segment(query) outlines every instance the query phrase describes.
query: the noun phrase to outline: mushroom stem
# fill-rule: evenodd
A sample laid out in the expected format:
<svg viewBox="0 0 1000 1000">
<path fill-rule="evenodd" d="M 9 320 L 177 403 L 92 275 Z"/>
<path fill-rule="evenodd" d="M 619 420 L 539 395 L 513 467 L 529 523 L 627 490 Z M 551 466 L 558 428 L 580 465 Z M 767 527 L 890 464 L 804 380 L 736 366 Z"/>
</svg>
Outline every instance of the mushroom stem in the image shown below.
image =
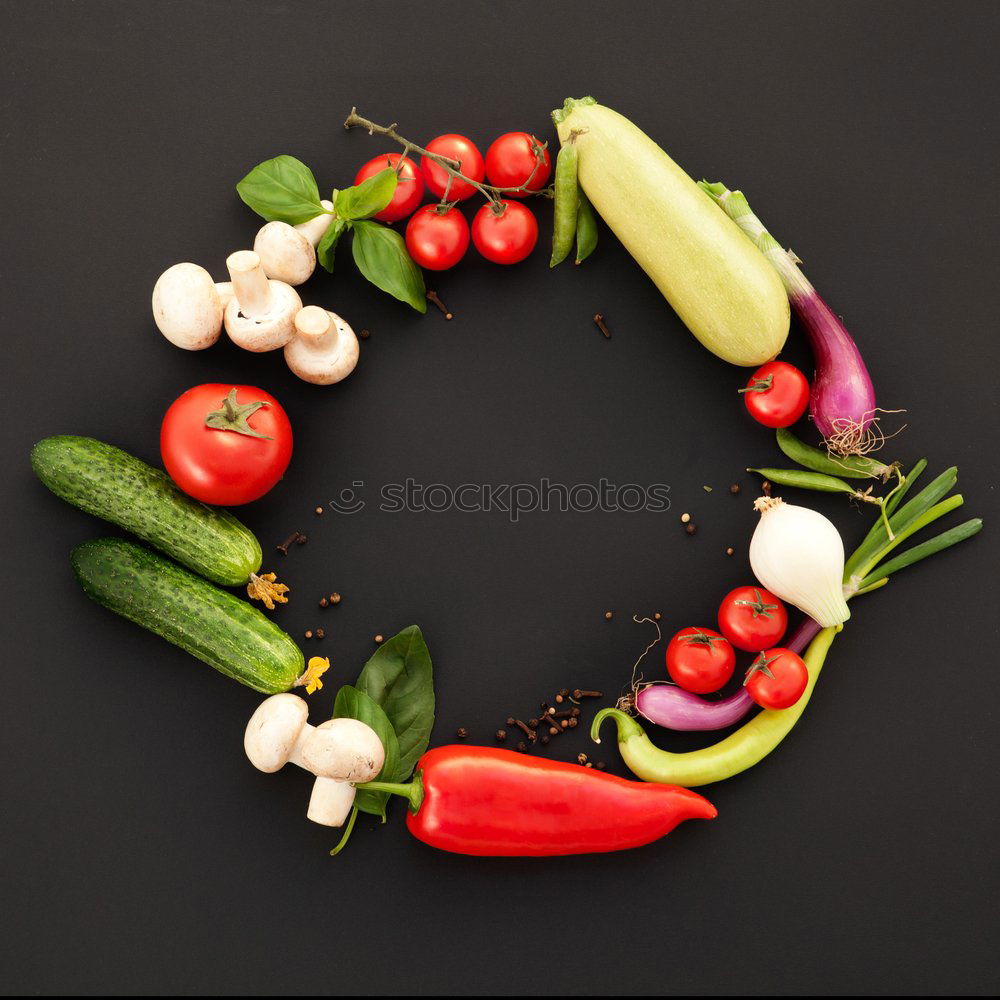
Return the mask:
<svg viewBox="0 0 1000 1000">
<path fill-rule="evenodd" d="M 297 333 L 311 346 L 318 349 L 330 347 L 334 344 L 338 336 L 338 331 L 328 311 L 318 306 L 313 305 L 302 308 L 295 316 L 295 325 Z"/>
<path fill-rule="evenodd" d="M 302 727 L 295 742 L 290 751 L 287 758 L 288 762 L 308 770 L 310 769 L 308 763 L 304 763 L 303 752 L 305 745 L 317 728 L 306 722 Z"/>
<path fill-rule="evenodd" d="M 356 793 L 354 785 L 346 781 L 320 776 L 315 779 L 306 815 L 308 819 L 319 824 L 332 827 L 340 827 L 348 817 L 355 801 Z"/>
<path fill-rule="evenodd" d="M 310 220 L 293 227 L 299 232 L 311 243 L 314 248 L 319 244 L 334 218 L 334 204 L 330 201 L 322 198 L 321 203 L 326 211 Z"/>
<path fill-rule="evenodd" d="M 285 346 L 285 358 L 291 370 L 299 377 L 314 384 L 331 384 L 342 380 L 352 372 L 357 364 L 359 355 L 359 346 L 357 338 L 352 329 L 339 316 L 317 306 L 306 306 L 296 314 L 294 322 L 296 336 Z"/>
<path fill-rule="evenodd" d="M 221 306 L 224 313 L 227 306 L 234 297 L 234 290 L 232 282 L 215 282 L 215 288 L 218 295 Z"/>
<path fill-rule="evenodd" d="M 243 250 L 233 253 L 227 259 L 227 266 L 232 282 L 233 293 L 239 304 L 241 314 L 247 318 L 256 320 L 265 319 L 271 312 L 271 295 L 268 280 L 258 255 L 252 251 Z"/>
</svg>

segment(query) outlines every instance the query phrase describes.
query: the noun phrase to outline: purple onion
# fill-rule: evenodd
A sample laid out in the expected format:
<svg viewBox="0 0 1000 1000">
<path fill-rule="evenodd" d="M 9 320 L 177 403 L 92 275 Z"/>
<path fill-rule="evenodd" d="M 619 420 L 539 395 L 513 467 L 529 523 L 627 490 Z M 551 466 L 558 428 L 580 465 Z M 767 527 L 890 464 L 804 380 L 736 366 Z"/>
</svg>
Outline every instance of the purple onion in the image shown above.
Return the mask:
<svg viewBox="0 0 1000 1000">
<path fill-rule="evenodd" d="M 798 266 L 799 259 L 780 245 L 767 231 L 752 210 L 742 192 L 729 190 L 724 184 L 702 181 L 699 185 L 726 213 L 755 244 L 779 274 L 794 310 L 809 339 L 815 359 L 815 374 L 811 389 L 809 408 L 811 417 L 830 449 L 843 455 L 864 454 L 880 443 L 881 437 L 871 426 L 876 419 L 877 409 L 872 381 L 857 346 L 839 318 L 821 298 Z"/>
<path fill-rule="evenodd" d="M 741 720 L 755 704 L 746 689 L 742 687 L 731 696 L 717 701 L 710 701 L 672 684 L 661 682 L 648 684 L 635 692 L 634 701 L 636 711 L 646 719 L 662 727 L 680 731 L 707 731 L 725 728 Z"/>
<path fill-rule="evenodd" d="M 636 711 L 649 721 L 662 727 L 678 731 L 709 731 L 727 728 L 744 718 L 755 704 L 744 686 L 728 697 L 712 702 L 675 685 L 664 682 L 653 682 L 637 689 L 631 699 Z M 800 655 L 822 629 L 814 619 L 806 618 L 794 631 L 784 647 Z"/>
<path fill-rule="evenodd" d="M 810 392 L 809 411 L 815 425 L 824 438 L 834 449 L 849 453 L 858 451 L 876 414 L 876 404 L 873 384 L 857 346 L 841 321 L 803 276 L 800 280 L 807 288 L 793 290 L 786 279 L 790 302 L 810 342 L 815 362 L 815 373 Z M 800 276 L 798 268 L 790 264 Z"/>
</svg>

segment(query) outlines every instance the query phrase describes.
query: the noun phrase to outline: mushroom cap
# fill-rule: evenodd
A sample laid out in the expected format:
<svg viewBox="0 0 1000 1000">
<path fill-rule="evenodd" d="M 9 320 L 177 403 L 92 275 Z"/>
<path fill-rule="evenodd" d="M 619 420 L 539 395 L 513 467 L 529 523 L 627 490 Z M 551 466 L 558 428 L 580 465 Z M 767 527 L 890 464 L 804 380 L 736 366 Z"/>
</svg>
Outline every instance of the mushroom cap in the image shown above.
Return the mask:
<svg viewBox="0 0 1000 1000">
<path fill-rule="evenodd" d="M 356 796 L 356 790 L 350 782 L 323 777 L 317 777 L 314 784 L 307 812 L 307 818 L 322 825 L 334 827 L 342 826 L 349 815 Z"/>
<path fill-rule="evenodd" d="M 339 315 L 316 306 L 309 306 L 302 309 L 295 318 L 296 336 L 284 347 L 285 359 L 292 372 L 305 381 L 315 384 L 326 385 L 338 382 L 347 377 L 356 367 L 359 357 L 359 341 L 352 329 Z"/>
<path fill-rule="evenodd" d="M 299 760 L 302 766 L 319 776 L 352 782 L 363 782 L 372 780 L 381 772 L 385 756 L 383 745 L 375 731 L 365 723 L 349 718 L 337 718 L 324 723 L 309 733 L 300 751 Z"/>
<path fill-rule="evenodd" d="M 316 252 L 308 237 L 285 222 L 273 221 L 261 227 L 255 239 L 253 249 L 258 255 L 268 278 L 279 280 L 293 286 L 301 285 L 313 274 L 316 264 Z"/>
<path fill-rule="evenodd" d="M 244 743 L 245 752 L 253 765 L 259 770 L 268 773 L 280 770 L 290 759 L 308 717 L 308 706 L 302 698 L 290 693 L 281 693 L 268 698 L 260 704 L 250 719 L 245 732 Z"/>
<path fill-rule="evenodd" d="M 172 265 L 157 280 L 152 295 L 152 309 L 155 323 L 162 334 L 174 345 L 187 350 L 201 350 L 211 346 L 217 341 L 221 332 L 223 309 L 216 286 L 208 272 L 195 263 L 185 262 Z"/>
<path fill-rule="evenodd" d="M 334 209 L 333 203 L 326 199 L 321 199 L 320 204 L 325 208 L 326 212 L 293 227 L 296 231 L 300 233 L 315 247 L 320 243 L 334 217 L 329 213 L 333 213 Z"/>
<path fill-rule="evenodd" d="M 301 300 L 293 288 L 282 281 L 269 280 L 271 303 L 268 315 L 260 319 L 252 319 L 242 315 L 239 300 L 234 296 L 226 307 L 224 317 L 225 329 L 231 340 L 244 349 L 255 352 L 265 352 L 285 346 L 295 334 L 294 317 L 302 307 Z"/>
</svg>

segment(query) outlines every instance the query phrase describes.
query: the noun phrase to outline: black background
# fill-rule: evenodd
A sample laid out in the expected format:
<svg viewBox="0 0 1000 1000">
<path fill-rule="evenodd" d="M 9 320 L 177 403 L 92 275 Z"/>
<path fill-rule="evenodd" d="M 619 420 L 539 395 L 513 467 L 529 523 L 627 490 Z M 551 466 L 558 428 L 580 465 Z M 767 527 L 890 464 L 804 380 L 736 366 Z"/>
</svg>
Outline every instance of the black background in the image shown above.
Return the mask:
<svg viewBox="0 0 1000 1000">
<path fill-rule="evenodd" d="M 2 4 L 3 306 L 4 595 L 0 975 L 4 992 L 310 994 L 988 993 L 997 991 L 996 607 L 997 249 L 996 4 L 609 4 L 35 3 Z M 700 348 L 612 236 L 583 268 L 546 268 L 550 212 L 540 204 L 541 246 L 525 264 L 503 271 L 474 255 L 435 284 L 457 316 L 417 315 L 363 283 L 343 252 L 335 278 L 320 274 L 301 291 L 371 333 L 356 374 L 338 388 L 305 386 L 275 356 L 246 354 L 224 341 L 199 355 L 178 351 L 157 334 L 148 309 L 153 281 L 173 261 L 197 260 L 222 279 L 226 253 L 250 244 L 258 224 L 232 185 L 257 161 L 287 151 L 312 165 L 323 188 L 344 184 L 386 143 L 339 127 L 351 105 L 419 140 L 457 129 L 485 146 L 501 131 L 526 128 L 554 140 L 548 110 L 586 92 L 628 115 L 690 171 L 742 187 L 773 232 L 806 259 L 806 270 L 858 337 L 885 406 L 908 409 L 891 455 L 960 466 L 968 513 L 994 517 L 985 534 L 858 603 L 802 725 L 766 763 L 707 792 L 721 815 L 633 853 L 536 861 L 475 860 L 438 853 L 408 837 L 399 805 L 384 828 L 363 820 L 344 856 L 327 857 L 337 833 L 306 822 L 309 775 L 256 773 L 241 753 L 242 728 L 260 698 L 86 600 L 68 572 L 69 548 L 109 530 L 50 496 L 32 477 L 26 457 L 34 440 L 57 431 L 95 435 L 156 463 L 159 419 L 174 396 L 202 380 L 259 383 L 285 402 L 298 438 L 286 481 L 240 515 L 259 534 L 295 596 L 275 617 L 294 634 L 322 624 L 334 668 L 312 711 L 320 719 L 372 650 L 372 635 L 419 622 L 435 659 L 439 744 L 463 724 L 483 742 L 510 711 L 525 715 L 564 683 L 618 691 L 650 632 L 629 616 L 661 609 L 668 627 L 710 622 L 721 594 L 746 578 L 753 480 L 739 470 L 778 458 L 769 435 L 748 420 L 734 391 L 744 376 Z M 379 513 L 377 488 L 410 476 L 421 482 L 664 482 L 673 488 L 669 514 L 428 514 Z M 353 480 L 364 481 L 369 507 L 353 517 L 311 513 Z M 811 495 L 853 541 L 872 516 Z M 310 534 L 284 561 L 271 546 L 295 528 Z M 345 594 L 342 606 L 320 614 L 314 600 L 331 587 Z M 590 745 L 581 731 L 552 752 L 569 758 Z M 795 329 L 785 356 L 809 365 Z M 590 319 L 600 309 L 615 335 L 604 341 Z M 663 746 L 694 747 L 698 740 L 658 734 Z M 686 509 L 700 526 L 691 539 L 677 521 Z"/>
</svg>

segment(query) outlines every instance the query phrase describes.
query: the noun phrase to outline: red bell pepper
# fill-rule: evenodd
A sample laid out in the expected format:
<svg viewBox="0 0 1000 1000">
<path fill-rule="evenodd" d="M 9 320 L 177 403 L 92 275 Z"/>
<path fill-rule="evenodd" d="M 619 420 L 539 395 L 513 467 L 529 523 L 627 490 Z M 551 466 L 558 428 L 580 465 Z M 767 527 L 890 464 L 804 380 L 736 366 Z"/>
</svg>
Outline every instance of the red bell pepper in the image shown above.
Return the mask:
<svg viewBox="0 0 1000 1000">
<path fill-rule="evenodd" d="M 402 795 L 410 801 L 406 824 L 413 835 L 429 845 L 455 853 L 482 856 L 549 856 L 612 851 L 644 845 L 664 835 L 685 819 L 716 817 L 716 808 L 698 793 L 677 786 L 636 782 L 569 763 L 545 760 L 498 748 L 452 745 L 429 750 L 417 763 L 414 780 L 407 784 L 372 782 L 358 786 Z"/>
</svg>

